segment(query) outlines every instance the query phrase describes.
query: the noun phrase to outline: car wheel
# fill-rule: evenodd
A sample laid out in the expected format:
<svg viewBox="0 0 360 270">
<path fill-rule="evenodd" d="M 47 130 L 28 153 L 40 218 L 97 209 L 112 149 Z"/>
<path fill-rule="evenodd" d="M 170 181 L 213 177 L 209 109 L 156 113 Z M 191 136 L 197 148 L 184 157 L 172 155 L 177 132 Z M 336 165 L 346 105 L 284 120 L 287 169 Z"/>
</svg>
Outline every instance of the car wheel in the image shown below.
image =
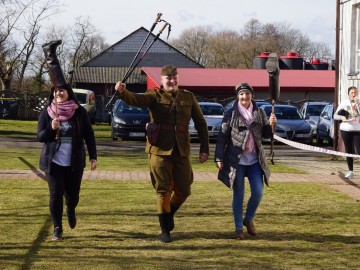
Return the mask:
<svg viewBox="0 0 360 270">
<path fill-rule="evenodd" d="M 308 141 L 308 144 L 311 145 L 314 143 L 314 139 L 316 139 L 312 136 L 311 136 Z"/>
<path fill-rule="evenodd" d="M 113 129 L 111 129 L 111 135 L 112 141 L 116 141 L 119 139 L 113 135 Z"/>
<path fill-rule="evenodd" d="M 328 140 L 327 138 L 328 142 L 328 144 L 331 146 L 333 146 L 333 140 L 330 136 L 330 134 L 327 135 Z"/>
<path fill-rule="evenodd" d="M 319 137 L 319 133 L 317 133 L 316 138 L 316 144 L 319 144 L 320 145 L 324 143 L 324 141 Z"/>
<path fill-rule="evenodd" d="M 95 113 L 91 112 L 89 115 L 90 121 L 92 125 L 94 125 L 96 121 L 95 119 L 96 117 L 96 111 Z"/>
</svg>

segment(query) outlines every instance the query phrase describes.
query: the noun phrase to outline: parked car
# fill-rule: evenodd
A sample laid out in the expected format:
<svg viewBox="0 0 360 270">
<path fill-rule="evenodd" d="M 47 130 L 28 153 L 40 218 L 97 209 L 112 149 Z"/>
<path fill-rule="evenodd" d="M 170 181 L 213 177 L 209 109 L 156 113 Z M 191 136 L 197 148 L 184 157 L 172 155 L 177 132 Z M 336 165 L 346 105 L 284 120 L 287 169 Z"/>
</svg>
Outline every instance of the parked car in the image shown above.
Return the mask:
<svg viewBox="0 0 360 270">
<path fill-rule="evenodd" d="M 320 115 L 319 118 L 317 125 L 317 134 L 316 139 L 317 143 L 324 143 L 326 140 L 329 144 L 333 144 L 334 134 L 334 122 L 333 118 L 334 112 L 334 108 L 333 104 L 329 104 L 325 106 Z"/>
<path fill-rule="evenodd" d="M 221 123 L 225 112 L 224 108 L 221 104 L 212 102 L 199 102 L 199 105 L 202 111 L 208 126 L 209 139 L 216 139 L 218 135 L 219 131 L 221 127 Z M 198 136 L 196 128 L 195 130 L 193 119 L 192 121 L 192 118 L 189 124 L 189 131 L 190 137 L 194 139 L 199 137 Z"/>
<path fill-rule="evenodd" d="M 224 109 L 225 107 L 225 111 L 226 111 L 232 108 L 235 102 L 235 100 L 233 100 L 229 102 L 225 105 Z M 259 107 L 263 105 L 266 105 L 271 104 L 267 101 L 263 100 L 255 100 L 256 103 Z"/>
<path fill-rule="evenodd" d="M 91 123 L 94 124 L 95 122 L 96 112 L 96 108 L 95 95 L 93 91 L 85 89 L 77 89 L 75 88 L 73 89 L 75 97 L 80 104 L 82 106 L 86 109 L 89 115 Z"/>
<path fill-rule="evenodd" d="M 0 99 L 0 118 L 7 119 L 14 119 L 18 118 L 19 108 L 19 106 L 17 101 L 14 97 L 14 99 L 5 99 L 5 97 L 3 101 L 3 99 Z"/>
<path fill-rule="evenodd" d="M 150 117 L 148 108 L 142 107 L 131 106 L 126 103 L 122 100 L 118 99 L 115 103 L 112 110 L 111 117 L 111 136 L 113 140 L 117 140 L 118 138 L 125 139 L 146 139 L 146 123 L 150 121 Z"/>
<path fill-rule="evenodd" d="M 312 126 L 313 136 L 314 140 L 316 138 L 317 130 L 317 125 L 319 118 L 320 115 L 325 106 L 329 104 L 328 102 L 306 102 L 300 107 L 300 112 L 308 123 Z"/>
<path fill-rule="evenodd" d="M 301 141 L 309 143 L 312 143 L 312 129 L 310 125 L 303 117 L 297 107 L 290 105 L 286 105 L 274 104 L 274 112 L 277 118 L 277 121 L 275 133 L 279 137 L 295 141 Z M 262 105 L 261 107 L 265 112 L 268 118 L 269 118 L 272 111 L 272 105 Z"/>
<path fill-rule="evenodd" d="M 104 106 L 106 106 L 105 101 L 106 103 L 105 98 L 103 95 L 97 95 L 95 96 L 96 108 L 96 114 L 95 121 L 99 123 L 106 123 L 110 125 L 111 123 L 111 107 L 107 108 Z"/>
</svg>

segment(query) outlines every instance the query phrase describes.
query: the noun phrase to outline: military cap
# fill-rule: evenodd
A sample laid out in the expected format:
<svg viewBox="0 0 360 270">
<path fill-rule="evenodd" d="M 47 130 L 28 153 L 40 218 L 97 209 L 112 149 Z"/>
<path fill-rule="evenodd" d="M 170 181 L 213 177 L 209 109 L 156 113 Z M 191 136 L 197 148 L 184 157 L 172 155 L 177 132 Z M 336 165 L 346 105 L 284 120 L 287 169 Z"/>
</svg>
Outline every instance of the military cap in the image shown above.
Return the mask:
<svg viewBox="0 0 360 270">
<path fill-rule="evenodd" d="M 241 83 L 235 86 L 235 91 L 237 95 L 242 91 L 246 90 L 250 91 L 252 95 L 254 95 L 254 91 L 252 87 L 247 83 Z"/>
<path fill-rule="evenodd" d="M 175 66 L 171 65 L 166 65 L 162 68 L 161 73 L 161 75 L 164 76 L 174 76 L 178 74 L 177 68 Z"/>
</svg>

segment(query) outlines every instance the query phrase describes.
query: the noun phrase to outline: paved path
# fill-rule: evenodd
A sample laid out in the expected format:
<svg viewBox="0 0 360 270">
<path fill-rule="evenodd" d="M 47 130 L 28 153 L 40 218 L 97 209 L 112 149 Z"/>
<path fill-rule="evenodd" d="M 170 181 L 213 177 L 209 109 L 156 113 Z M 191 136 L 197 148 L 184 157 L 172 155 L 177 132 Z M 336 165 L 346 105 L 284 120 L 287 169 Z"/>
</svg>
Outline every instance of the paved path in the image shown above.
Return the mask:
<svg viewBox="0 0 360 270">
<path fill-rule="evenodd" d="M 360 201 L 360 175 L 350 180 L 346 179 L 342 172 L 334 173 L 332 169 L 328 169 L 327 173 L 322 170 L 320 171 L 317 166 L 318 173 L 311 172 L 302 174 L 286 173 L 273 173 L 269 182 L 295 182 L 300 183 L 313 182 L 325 184 L 336 190 L 344 193 L 355 199 Z M 83 179 L 88 180 L 151 180 L 148 171 L 109 171 L 99 170 L 93 171 L 85 170 Z M 15 179 L 21 178 L 22 179 L 32 179 L 37 178 L 44 179 L 44 175 L 41 171 L 33 170 L 0 170 L 0 178 Z M 217 181 L 217 172 L 194 172 L 195 181 Z"/>
</svg>

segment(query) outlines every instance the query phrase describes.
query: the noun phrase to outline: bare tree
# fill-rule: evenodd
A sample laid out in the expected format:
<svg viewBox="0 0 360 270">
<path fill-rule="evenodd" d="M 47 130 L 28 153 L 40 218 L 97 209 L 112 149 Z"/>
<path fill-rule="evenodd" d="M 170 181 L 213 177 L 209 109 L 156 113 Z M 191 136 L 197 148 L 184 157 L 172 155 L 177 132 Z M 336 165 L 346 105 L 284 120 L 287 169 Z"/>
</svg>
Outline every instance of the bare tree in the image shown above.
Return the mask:
<svg viewBox="0 0 360 270">
<path fill-rule="evenodd" d="M 331 51 L 329 48 L 325 43 L 321 42 L 310 42 L 309 46 L 304 50 L 304 54 L 310 60 L 319 59 L 325 62 L 328 62 L 332 57 Z"/>
<path fill-rule="evenodd" d="M 208 51 L 208 47 L 210 42 L 210 38 L 213 33 L 212 27 L 208 26 L 199 26 L 197 27 L 193 27 L 186 30 L 182 33 L 178 39 L 171 40 L 170 43 L 184 54 L 203 66 L 207 66 L 208 56 L 209 58 Z"/>
<path fill-rule="evenodd" d="M 88 17 L 86 18 L 78 17 L 75 22 L 71 36 L 71 45 L 72 49 L 71 56 L 72 57 L 71 62 L 71 67 L 72 69 L 80 65 L 84 60 L 84 48 L 86 43 L 90 37 L 90 36 L 95 30 L 95 28 Z"/>
<path fill-rule="evenodd" d="M 240 52 L 241 38 L 237 32 L 228 30 L 229 31 L 224 31 L 216 33 L 211 39 L 209 46 L 209 59 L 207 67 L 216 68 L 233 68 L 241 66 L 241 54 Z"/>
<path fill-rule="evenodd" d="M 247 23 L 245 24 L 241 34 L 243 38 L 241 54 L 242 54 L 242 61 L 243 67 L 248 68 L 252 68 L 252 64 L 254 57 L 260 54 L 262 52 L 267 50 L 262 47 L 262 41 L 263 31 L 262 24 L 256 19 L 252 19 Z"/>
<path fill-rule="evenodd" d="M 73 25 L 67 26 L 52 25 L 48 30 L 43 37 L 43 43 L 58 39 L 62 40 L 62 44 L 57 47 L 57 55 L 61 65 L 65 77 L 69 82 L 71 70 L 72 71 L 83 63 L 91 59 L 109 46 L 105 41 L 103 37 L 98 33 L 96 28 L 94 27 L 89 18 L 85 18 L 77 17 Z M 45 61 L 43 53 L 39 45 L 38 51 L 36 54 L 36 64 L 32 68 L 36 78 L 44 78 L 40 81 L 48 81 L 48 77 L 44 68 Z"/>
<path fill-rule="evenodd" d="M 200 26 L 188 29 L 183 32 L 180 37 L 172 42 L 173 46 L 177 48 L 191 58 L 207 67 L 234 68 L 252 68 L 254 58 L 262 52 L 275 52 L 280 55 L 286 55 L 287 52 L 292 51 L 296 52 L 304 58 L 325 57 L 331 58 L 331 51 L 327 45 L 323 43 L 313 43 L 308 36 L 302 34 L 300 30 L 292 28 L 288 23 L 272 23 L 262 24 L 258 19 L 250 19 L 238 33 L 230 30 L 214 31 Z"/>
<path fill-rule="evenodd" d="M 57 12 L 58 5 L 49 0 L 23 0 L 9 1 L 3 0 L 0 4 L 0 78 L 2 85 L 2 89 L 11 89 L 11 85 L 15 71 L 18 76 L 19 87 L 21 86 L 28 65 L 41 27 L 41 22 L 49 16 Z"/>
</svg>

